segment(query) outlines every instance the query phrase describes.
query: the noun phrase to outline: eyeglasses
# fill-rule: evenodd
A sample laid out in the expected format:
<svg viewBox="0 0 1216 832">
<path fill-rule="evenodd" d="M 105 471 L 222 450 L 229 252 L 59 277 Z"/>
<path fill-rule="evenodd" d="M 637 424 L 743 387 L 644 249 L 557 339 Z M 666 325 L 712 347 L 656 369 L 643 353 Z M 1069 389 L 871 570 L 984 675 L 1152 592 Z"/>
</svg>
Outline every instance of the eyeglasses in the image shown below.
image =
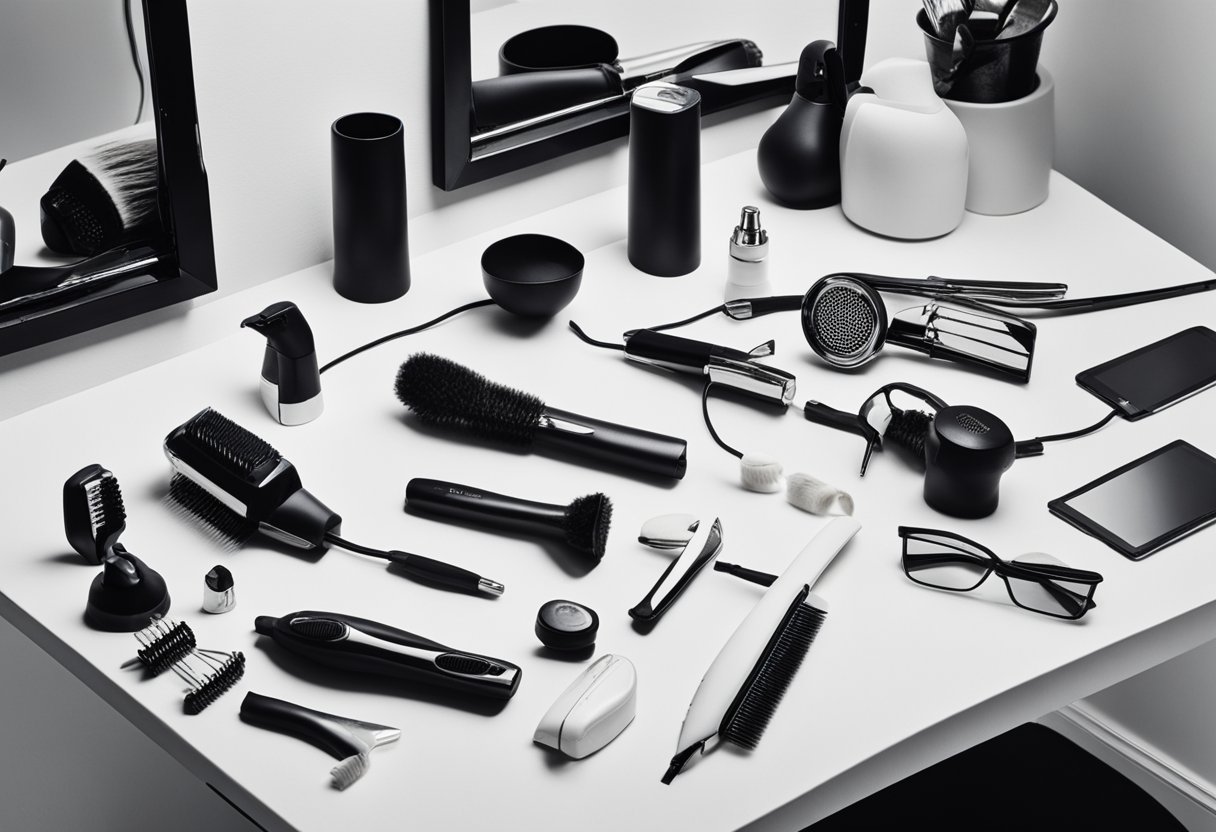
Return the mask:
<svg viewBox="0 0 1216 832">
<path fill-rule="evenodd" d="M 882 386 L 863 402 L 856 415 L 835 409 L 817 401 L 808 401 L 804 408 L 804 415 L 808 420 L 860 435 L 867 442 L 859 474 L 864 476 L 874 450 L 881 450 L 887 437 L 895 444 L 907 448 L 923 461 L 924 445 L 929 425 L 937 411 L 947 406 L 944 400 L 930 392 L 914 385 L 897 382 Z"/>
<path fill-rule="evenodd" d="M 898 532 L 903 541 L 902 565 L 907 576 L 916 583 L 938 589 L 964 592 L 976 589 L 994 572 L 1003 580 L 1014 604 L 1028 610 L 1059 618 L 1078 619 L 1097 605 L 1092 601 L 1097 585 L 1104 579 L 1099 573 L 1067 567 L 1055 558 L 1043 553 L 1025 555 L 1011 561 L 1002 560 L 986 547 L 959 535 L 946 531 L 900 526 Z"/>
</svg>

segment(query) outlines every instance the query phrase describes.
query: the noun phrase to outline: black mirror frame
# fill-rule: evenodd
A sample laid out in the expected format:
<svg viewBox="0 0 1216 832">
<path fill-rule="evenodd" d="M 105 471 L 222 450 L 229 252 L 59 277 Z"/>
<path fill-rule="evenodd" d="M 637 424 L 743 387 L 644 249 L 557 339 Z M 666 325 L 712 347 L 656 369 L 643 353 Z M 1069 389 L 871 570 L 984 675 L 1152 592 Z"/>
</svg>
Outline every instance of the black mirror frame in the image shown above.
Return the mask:
<svg viewBox="0 0 1216 832">
<path fill-rule="evenodd" d="M 173 256 L 148 271 L 154 282 L 110 289 L 80 296 L 48 308 L 16 313 L 11 320 L 0 319 L 0 356 L 83 332 L 217 290 L 217 281 L 208 185 L 199 136 L 186 0 L 142 0 L 154 114 L 159 152 L 159 185 L 162 222 Z"/>
</svg>

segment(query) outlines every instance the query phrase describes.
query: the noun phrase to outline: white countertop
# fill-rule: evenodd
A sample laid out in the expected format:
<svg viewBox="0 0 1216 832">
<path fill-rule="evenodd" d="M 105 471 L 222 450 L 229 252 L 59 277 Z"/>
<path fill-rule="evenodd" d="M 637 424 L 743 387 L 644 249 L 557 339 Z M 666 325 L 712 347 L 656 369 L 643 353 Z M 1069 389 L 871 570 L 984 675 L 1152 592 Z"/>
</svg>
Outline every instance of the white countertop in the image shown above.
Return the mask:
<svg viewBox="0 0 1216 832">
<path fill-rule="evenodd" d="M 928 763 L 1118 681 L 1205 641 L 1216 623 L 1216 567 L 1209 555 L 1212 531 L 1193 536 L 1137 564 L 1048 515 L 1046 501 L 1179 437 L 1213 453 L 1207 394 L 1136 424 L 1116 422 L 1094 437 L 1049 446 L 1045 457 L 1018 461 L 1003 479 L 1001 507 L 992 518 L 968 522 L 937 515 L 920 500 L 921 477 L 891 454 L 879 454 L 859 481 L 860 440 L 805 422 L 795 410 L 781 417 L 739 404 L 713 402 L 715 422 L 728 442 L 782 458 L 787 472 L 805 471 L 852 492 L 863 529 L 817 587 L 833 609 L 755 753 L 715 750 L 669 786 L 659 784 L 697 681 L 762 590 L 722 574 L 704 573 L 648 636 L 635 633 L 626 612 L 654 583 L 670 557 L 634 542 L 642 521 L 658 513 L 691 512 L 723 519 L 726 561 L 779 572 L 825 522 L 788 506 L 781 496 L 747 493 L 737 485 L 737 462 L 714 445 L 701 423 L 694 386 L 626 363 L 619 355 L 580 344 L 564 327 L 572 317 L 597 338 L 687 315 L 721 302 L 727 237 L 742 204 L 758 204 L 772 240 L 775 291 L 800 292 L 829 271 L 1067 282 L 1076 296 L 1202 280 L 1211 273 L 1056 173 L 1048 203 L 1022 216 L 996 218 L 968 215 L 958 231 L 936 242 L 906 243 L 876 237 L 851 226 L 836 209 L 801 213 L 771 205 L 759 184 L 751 151 L 703 168 L 703 266 L 691 277 L 666 280 L 635 272 L 624 255 L 625 191 L 620 188 L 414 258 L 412 292 L 392 305 L 361 307 L 333 294 L 328 263 L 206 305 L 212 344 L 0 423 L 5 468 L 0 497 L 14 539 L 0 591 L 70 649 L 57 655 L 81 674 L 100 673 L 99 691 L 167 747 L 197 751 L 186 763 L 269 828 L 323 829 L 550 828 L 560 821 L 591 829 L 702 827 L 796 829 Z M 1072 382 L 1075 372 L 1212 317 L 1216 296 L 1204 295 L 1080 317 L 1040 320 L 1033 381 L 1021 387 L 892 348 L 857 374 L 832 373 L 813 357 L 792 314 L 746 323 L 712 318 L 684 334 L 742 348 L 776 337 L 774 364 L 798 375 L 798 405 L 812 397 L 849 410 L 882 383 L 909 380 L 955 403 L 973 403 L 1004 417 L 1018 438 L 1072 429 L 1095 421 L 1106 409 Z M 382 563 L 336 550 L 315 561 L 253 543 L 237 553 L 222 554 L 160 505 L 169 478 L 160 443 L 170 430 L 209 404 L 270 442 L 298 467 L 306 487 L 341 514 L 348 539 L 442 558 L 507 584 L 497 601 L 436 591 L 386 572 Z M 689 473 L 677 486 L 661 487 L 539 456 L 520 455 L 419 430 L 393 397 L 392 380 L 402 358 L 420 349 L 442 354 L 567 410 L 688 438 Z M 80 618 L 92 576 L 62 539 L 62 480 L 91 461 L 113 469 L 122 484 L 129 518 L 123 544 L 165 575 L 175 600 L 169 616 L 189 621 L 203 647 L 245 652 L 245 680 L 198 717 L 182 715 L 176 681 L 118 669 L 134 652 L 134 638 L 89 630 Z M 477 260 L 492 240 L 521 231 L 547 232 L 571 241 L 588 256 L 582 291 L 566 312 L 539 328 L 486 308 L 350 361 L 323 377 L 327 412 L 312 425 L 286 429 L 271 422 L 256 393 L 263 339 L 237 328 L 240 319 L 277 300 L 294 300 L 312 323 L 322 362 L 364 341 L 483 296 Z M 323 675 L 253 635 L 252 618 L 310 608 L 350 613 L 522 665 L 519 693 L 495 716 L 444 705 L 441 693 Z M 537 607 L 559 596 L 589 604 L 602 618 L 597 650 L 630 657 L 639 673 L 638 718 L 613 744 L 584 761 L 565 761 L 530 743 L 538 719 L 584 665 L 547 657 L 531 631 Z M 898 524 L 951 528 L 1009 557 L 1037 549 L 1104 575 L 1094 612 L 1077 624 L 1015 609 L 997 584 L 963 597 L 919 588 L 900 573 Z M 615 501 L 613 530 L 604 562 L 586 574 L 534 541 L 454 526 L 402 513 L 405 482 L 415 476 L 440 478 L 551 503 L 602 490 Z M 249 690 L 402 729 L 401 741 L 373 752 L 371 772 L 345 794 L 328 787 L 329 756 L 294 739 L 243 725 L 236 715 Z M 202 575 L 217 562 L 229 566 L 237 581 L 237 610 L 219 618 L 200 613 Z"/>
</svg>

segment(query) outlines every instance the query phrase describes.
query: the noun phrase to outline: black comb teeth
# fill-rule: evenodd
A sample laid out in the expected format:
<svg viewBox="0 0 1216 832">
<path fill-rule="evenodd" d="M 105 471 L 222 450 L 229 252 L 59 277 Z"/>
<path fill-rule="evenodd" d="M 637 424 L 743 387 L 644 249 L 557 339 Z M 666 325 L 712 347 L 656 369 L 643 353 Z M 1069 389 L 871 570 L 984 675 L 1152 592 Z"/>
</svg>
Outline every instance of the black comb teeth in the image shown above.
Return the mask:
<svg viewBox="0 0 1216 832">
<path fill-rule="evenodd" d="M 187 714 L 195 715 L 201 712 L 226 692 L 242 678 L 245 670 L 245 658 L 241 652 L 237 651 L 231 654 L 200 686 L 186 694 L 183 701 L 183 708 Z"/>
<path fill-rule="evenodd" d="M 257 525 L 235 512 L 200 486 L 181 473 L 173 472 L 166 500 L 171 509 L 180 516 L 184 517 L 204 530 L 217 544 L 227 549 L 237 548 L 249 539 L 257 530 Z"/>
<path fill-rule="evenodd" d="M 125 523 L 126 513 L 120 486 L 115 476 L 108 471 L 104 476 L 87 487 L 90 518 L 96 539 L 102 539 L 121 530 Z"/>
<path fill-rule="evenodd" d="M 267 464 L 276 462 L 282 458 L 280 453 L 267 442 L 211 408 L 207 408 L 182 426 L 189 438 L 203 447 L 214 457 L 222 460 L 234 470 L 246 475 Z"/>
<path fill-rule="evenodd" d="M 531 445 L 539 422 L 545 409 L 545 403 L 536 396 L 490 381 L 480 374 L 456 362 L 433 354 L 419 353 L 412 356 L 401 365 L 396 378 L 395 388 L 398 399 L 425 423 L 433 426 L 467 431 L 477 436 L 525 448 Z"/>
<path fill-rule="evenodd" d="M 720 738 L 747 749 L 755 749 L 826 617 L 826 612 L 806 603 L 810 586 L 804 586 L 803 590 L 794 600 L 725 716 L 719 730 Z"/>
</svg>

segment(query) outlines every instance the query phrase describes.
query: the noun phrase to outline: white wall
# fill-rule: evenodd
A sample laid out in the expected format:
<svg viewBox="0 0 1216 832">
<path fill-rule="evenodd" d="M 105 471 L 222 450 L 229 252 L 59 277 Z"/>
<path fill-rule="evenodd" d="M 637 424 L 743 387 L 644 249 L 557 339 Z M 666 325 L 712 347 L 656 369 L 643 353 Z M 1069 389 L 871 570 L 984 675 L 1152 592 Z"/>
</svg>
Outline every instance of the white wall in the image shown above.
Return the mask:
<svg viewBox="0 0 1216 832">
<path fill-rule="evenodd" d="M 139 85 L 131 58 L 120 0 L 0 0 L 0 157 L 13 161 L 134 123 L 138 107 Z M 138 42 L 142 45 L 143 35 L 140 0 L 132 0 Z M 150 93 L 143 116 L 151 115 Z"/>
</svg>

